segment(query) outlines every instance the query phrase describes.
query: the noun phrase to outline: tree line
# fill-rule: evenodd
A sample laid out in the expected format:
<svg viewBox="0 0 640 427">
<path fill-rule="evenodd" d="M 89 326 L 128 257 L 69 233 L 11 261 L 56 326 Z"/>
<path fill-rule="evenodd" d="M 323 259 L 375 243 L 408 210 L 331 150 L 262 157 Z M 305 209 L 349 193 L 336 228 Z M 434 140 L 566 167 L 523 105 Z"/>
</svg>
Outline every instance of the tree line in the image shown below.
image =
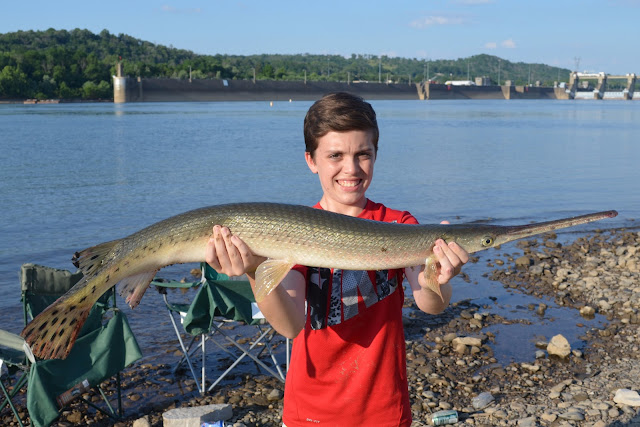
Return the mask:
<svg viewBox="0 0 640 427">
<path fill-rule="evenodd" d="M 494 56 L 484 54 L 453 60 L 434 60 L 392 57 L 353 53 L 349 58 L 339 55 L 300 54 L 294 55 L 264 54 L 243 56 L 237 55 L 200 55 L 188 50 L 154 44 L 123 34 L 115 35 L 104 29 L 97 35 L 86 29 L 62 30 L 49 29 L 45 31 L 22 31 L 0 34 L 0 99 L 113 99 L 112 76 L 116 74 L 116 63 L 122 61 L 124 74 L 131 77 L 187 79 L 245 79 L 300 81 L 324 81 L 341 82 L 354 81 L 411 83 L 429 80 L 443 83 L 447 80 L 472 80 L 480 76 L 487 77 L 494 85 L 509 80 L 518 85 L 540 83 L 546 87 L 557 81 L 568 81 L 570 70 L 541 64 L 514 63 Z"/>
</svg>

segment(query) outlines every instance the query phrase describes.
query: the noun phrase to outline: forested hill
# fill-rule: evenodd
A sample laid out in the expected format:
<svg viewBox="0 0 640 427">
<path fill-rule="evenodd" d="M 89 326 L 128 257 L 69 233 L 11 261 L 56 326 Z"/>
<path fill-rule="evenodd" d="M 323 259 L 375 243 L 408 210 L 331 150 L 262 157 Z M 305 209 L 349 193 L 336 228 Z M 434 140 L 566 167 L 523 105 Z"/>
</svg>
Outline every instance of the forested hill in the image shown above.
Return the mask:
<svg viewBox="0 0 640 427">
<path fill-rule="evenodd" d="M 118 60 L 122 60 L 125 76 L 187 79 L 191 71 L 191 78 L 262 79 L 279 80 L 340 81 L 355 80 L 368 81 L 419 82 L 428 78 L 436 81 L 473 79 L 477 76 L 488 76 L 494 83 L 512 80 L 516 84 L 526 84 L 541 81 L 543 85 L 552 85 L 555 80 L 568 81 L 569 70 L 538 64 L 514 63 L 486 54 L 453 60 L 431 60 L 378 56 L 366 54 L 353 54 L 348 58 L 338 55 L 299 54 L 295 55 L 264 54 L 247 56 L 229 55 L 200 55 L 187 50 L 158 45 L 123 34 L 115 35 L 104 30 L 98 34 L 83 29 L 65 30 L 50 29 L 45 31 L 22 31 L 0 34 L 0 99 L 49 98 L 112 99 L 112 80 Z"/>
</svg>

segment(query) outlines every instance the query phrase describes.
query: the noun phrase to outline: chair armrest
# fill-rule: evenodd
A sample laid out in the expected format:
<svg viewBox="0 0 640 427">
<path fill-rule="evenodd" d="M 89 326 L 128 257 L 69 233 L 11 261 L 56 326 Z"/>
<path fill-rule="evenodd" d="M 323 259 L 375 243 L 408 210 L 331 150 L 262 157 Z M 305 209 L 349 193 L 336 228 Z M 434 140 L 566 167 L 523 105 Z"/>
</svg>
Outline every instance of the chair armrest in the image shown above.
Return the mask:
<svg viewBox="0 0 640 427">
<path fill-rule="evenodd" d="M 178 313 L 182 316 L 188 311 L 190 304 L 188 303 L 172 303 L 168 300 L 167 289 L 176 289 L 187 290 L 201 285 L 202 283 L 198 281 L 194 282 L 183 282 L 172 280 L 167 280 L 159 279 L 151 282 L 151 284 L 155 286 L 157 291 L 162 295 L 166 307 L 171 311 Z"/>
<path fill-rule="evenodd" d="M 26 342 L 22 336 L 0 329 L 0 354 L 3 355 L 3 359 L 8 361 L 17 357 L 26 357 L 31 363 L 35 363 L 35 358 L 30 347 Z M 2 348 L 8 349 L 3 351 Z"/>
<path fill-rule="evenodd" d="M 159 280 L 153 280 L 150 284 L 155 286 L 159 293 L 166 293 L 166 289 L 170 288 L 187 289 L 195 287 L 201 285 L 201 281 L 191 282 L 184 282 L 172 280 L 157 279 Z"/>
<path fill-rule="evenodd" d="M 19 335 L 10 332 L 5 330 L 0 329 L 0 346 L 17 350 L 21 352 L 23 351 L 24 339 Z"/>
</svg>

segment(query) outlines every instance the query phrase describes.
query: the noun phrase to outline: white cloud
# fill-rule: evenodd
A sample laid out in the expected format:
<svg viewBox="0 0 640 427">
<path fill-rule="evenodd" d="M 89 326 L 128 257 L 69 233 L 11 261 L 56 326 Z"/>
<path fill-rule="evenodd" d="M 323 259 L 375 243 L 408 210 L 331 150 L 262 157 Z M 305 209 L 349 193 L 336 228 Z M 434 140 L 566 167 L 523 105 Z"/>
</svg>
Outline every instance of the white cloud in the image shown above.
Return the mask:
<svg viewBox="0 0 640 427">
<path fill-rule="evenodd" d="M 460 17 L 454 17 L 430 15 L 428 16 L 422 17 L 411 22 L 409 25 L 415 28 L 424 28 L 432 26 L 455 25 L 459 25 L 464 23 L 464 20 Z"/>
<path fill-rule="evenodd" d="M 516 48 L 516 43 L 512 40 L 514 39 L 507 39 L 501 42 L 500 43 L 500 47 L 505 48 L 513 49 Z M 498 45 L 498 43 L 494 42 L 488 42 L 484 44 L 484 48 L 489 49 L 497 49 Z"/>
<path fill-rule="evenodd" d="M 161 5 L 161 11 L 169 13 L 178 14 L 182 13 L 193 14 L 193 13 L 198 14 L 202 12 L 202 8 L 177 8 L 173 6 L 164 4 L 166 5 Z"/>
</svg>

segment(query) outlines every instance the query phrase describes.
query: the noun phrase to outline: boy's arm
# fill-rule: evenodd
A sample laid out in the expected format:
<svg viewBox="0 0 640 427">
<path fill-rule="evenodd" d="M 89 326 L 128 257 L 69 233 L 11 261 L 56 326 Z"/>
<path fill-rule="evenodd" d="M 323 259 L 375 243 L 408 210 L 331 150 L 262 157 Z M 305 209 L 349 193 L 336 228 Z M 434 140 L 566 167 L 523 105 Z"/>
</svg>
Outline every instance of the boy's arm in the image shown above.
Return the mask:
<svg viewBox="0 0 640 427">
<path fill-rule="evenodd" d="M 461 247 L 454 242 L 448 244 L 440 239 L 436 243 L 433 250 L 438 260 L 439 267 L 437 280 L 440 285 L 440 289 L 443 299 L 438 295 L 427 287 L 423 273 L 425 268 L 424 265 L 404 269 L 405 273 L 411 286 L 415 301 L 420 310 L 432 314 L 437 314 L 443 311 L 449 304 L 452 293 L 452 288 L 448 281 L 459 273 L 462 267 L 469 259 L 468 253 Z"/>
<path fill-rule="evenodd" d="M 291 271 L 283 280 L 258 306 L 265 317 L 274 329 L 287 338 L 295 338 L 304 327 L 305 317 L 304 307 L 305 295 L 304 277 L 297 271 Z M 232 276 L 239 276 L 246 273 L 255 295 L 255 269 L 265 258 L 254 255 L 246 244 L 238 237 L 231 234 L 227 227 L 214 226 L 212 235 L 206 247 L 205 259 L 208 264 L 218 272 Z"/>
</svg>

